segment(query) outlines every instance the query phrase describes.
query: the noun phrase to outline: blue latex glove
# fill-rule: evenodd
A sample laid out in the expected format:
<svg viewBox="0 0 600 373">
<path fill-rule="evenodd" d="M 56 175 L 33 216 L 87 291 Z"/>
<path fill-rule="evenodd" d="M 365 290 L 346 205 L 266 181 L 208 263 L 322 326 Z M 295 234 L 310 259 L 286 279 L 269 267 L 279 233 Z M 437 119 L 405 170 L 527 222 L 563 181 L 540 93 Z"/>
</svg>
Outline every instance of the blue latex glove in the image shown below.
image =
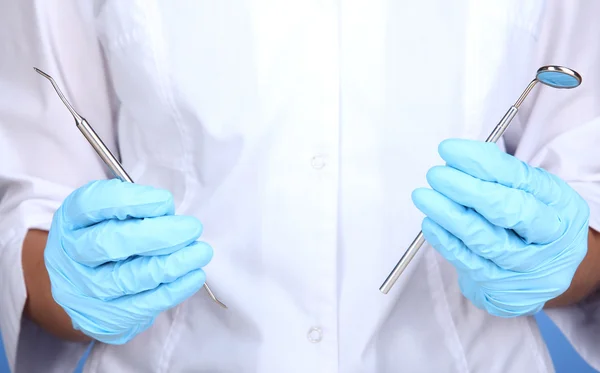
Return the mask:
<svg viewBox="0 0 600 373">
<path fill-rule="evenodd" d="M 53 298 L 70 316 L 74 328 L 99 341 L 111 344 L 123 344 L 150 326 L 159 313 L 175 306 L 199 290 L 205 282 L 205 275 L 202 269 L 212 258 L 212 248 L 205 243 L 196 241 L 202 233 L 202 224 L 195 217 L 174 215 L 174 204 L 171 194 L 167 191 L 113 179 L 92 182 L 76 190 L 67 197 L 54 215 L 45 250 L 45 262 L 50 279 Z"/>
<path fill-rule="evenodd" d="M 453 139 L 442 142 L 438 150 L 446 165 L 431 168 L 426 177 L 432 189 L 418 189 L 413 192 L 413 202 L 427 216 L 422 223 L 422 231 L 427 241 L 458 270 L 461 292 L 476 306 L 496 316 L 507 317 L 533 314 L 541 310 L 546 302 L 558 296 L 568 289 L 575 272 L 587 252 L 589 208 L 584 199 L 562 180 L 542 169 L 533 167 L 503 152 L 493 143 Z"/>
</svg>

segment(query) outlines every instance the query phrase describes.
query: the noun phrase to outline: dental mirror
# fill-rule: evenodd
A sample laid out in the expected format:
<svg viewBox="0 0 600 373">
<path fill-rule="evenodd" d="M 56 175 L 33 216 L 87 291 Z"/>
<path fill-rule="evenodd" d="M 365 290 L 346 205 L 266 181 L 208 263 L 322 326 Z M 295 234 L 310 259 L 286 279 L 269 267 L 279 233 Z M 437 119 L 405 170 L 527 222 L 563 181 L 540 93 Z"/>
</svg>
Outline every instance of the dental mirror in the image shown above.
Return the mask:
<svg viewBox="0 0 600 373">
<path fill-rule="evenodd" d="M 552 87 L 562 89 L 568 89 L 577 87 L 581 84 L 582 80 L 581 76 L 575 71 L 565 67 L 557 66 L 544 66 L 537 70 L 536 78 L 539 82 Z"/>
</svg>

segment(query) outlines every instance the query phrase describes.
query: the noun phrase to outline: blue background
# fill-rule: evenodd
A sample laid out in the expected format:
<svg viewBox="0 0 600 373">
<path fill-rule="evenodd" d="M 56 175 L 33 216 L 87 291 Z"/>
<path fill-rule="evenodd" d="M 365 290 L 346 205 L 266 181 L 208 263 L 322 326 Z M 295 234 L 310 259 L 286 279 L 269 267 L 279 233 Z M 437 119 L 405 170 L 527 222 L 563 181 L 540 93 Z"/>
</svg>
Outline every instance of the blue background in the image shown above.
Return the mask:
<svg viewBox="0 0 600 373">
<path fill-rule="evenodd" d="M 537 317 L 539 323 L 543 334 L 548 344 L 555 366 L 557 373 L 598 373 L 593 369 L 582 360 L 562 335 L 561 333 L 545 314 L 541 313 Z M 8 373 L 8 366 L 3 351 L 2 342 L 0 338 L 0 373 Z"/>
</svg>

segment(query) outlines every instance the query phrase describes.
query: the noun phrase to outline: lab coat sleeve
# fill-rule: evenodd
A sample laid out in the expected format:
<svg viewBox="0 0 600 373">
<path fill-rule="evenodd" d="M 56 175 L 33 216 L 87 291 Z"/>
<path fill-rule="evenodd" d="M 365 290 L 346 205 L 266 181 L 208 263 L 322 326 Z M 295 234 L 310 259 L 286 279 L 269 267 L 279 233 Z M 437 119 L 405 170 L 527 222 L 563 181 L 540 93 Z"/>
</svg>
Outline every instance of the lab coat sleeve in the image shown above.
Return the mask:
<svg viewBox="0 0 600 373">
<path fill-rule="evenodd" d="M 538 42 L 539 54 L 536 58 L 537 66 L 556 64 L 573 68 L 583 76 L 582 86 L 572 90 L 559 90 L 543 87 L 537 89 L 537 97 L 519 114 L 520 121 L 512 132 L 506 134 L 507 149 L 512 149 L 517 157 L 535 166 L 540 166 L 565 180 L 588 202 L 591 212 L 590 227 L 600 231 L 600 68 L 600 49 L 598 42 L 600 27 L 597 17 L 600 12 L 600 2 L 577 1 L 572 3 L 558 0 L 549 0 L 542 33 Z M 545 310 L 549 316 L 561 330 L 581 356 L 591 365 L 600 371 L 600 296 L 593 295 L 581 303 L 570 307 Z"/>
<path fill-rule="evenodd" d="M 72 118 L 57 96 L 49 82 L 33 70 L 33 65 L 52 75 L 74 107 L 85 116 L 111 149 L 115 148 L 113 128 L 113 105 L 109 104 L 110 91 L 104 71 L 101 50 L 93 29 L 92 6 L 78 4 L 77 0 L 55 2 L 43 0 L 4 1 L 0 13 L 0 49 L 2 53 L 0 66 L 0 329 L 10 367 L 13 372 L 64 372 L 73 371 L 87 345 L 61 341 L 51 336 L 22 316 L 26 295 L 21 260 L 22 243 L 28 230 L 34 228 L 48 230 L 55 210 L 69 193 L 89 180 L 107 178 L 107 173 L 103 165 L 76 127 Z"/>
</svg>

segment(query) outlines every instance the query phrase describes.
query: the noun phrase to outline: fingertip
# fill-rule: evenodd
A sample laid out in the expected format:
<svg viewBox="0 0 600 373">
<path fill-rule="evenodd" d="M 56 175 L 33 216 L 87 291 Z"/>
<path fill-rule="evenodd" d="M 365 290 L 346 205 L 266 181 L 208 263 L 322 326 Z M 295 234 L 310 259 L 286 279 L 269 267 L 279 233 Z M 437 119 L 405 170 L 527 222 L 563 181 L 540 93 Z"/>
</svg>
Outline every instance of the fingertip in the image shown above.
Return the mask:
<svg viewBox="0 0 600 373">
<path fill-rule="evenodd" d="M 443 160 L 454 167 L 464 159 L 468 159 L 479 160 L 483 155 L 487 154 L 491 151 L 498 150 L 497 144 L 468 139 L 448 139 L 441 142 L 438 148 L 438 151 Z"/>
<path fill-rule="evenodd" d="M 461 148 L 465 140 L 457 138 L 450 138 L 444 140 L 439 143 L 438 148 L 438 152 L 442 159 L 446 160 L 446 157 L 454 153 Z"/>
<path fill-rule="evenodd" d="M 422 223 L 422 232 L 427 242 L 429 242 L 431 246 L 447 258 L 447 253 L 450 253 L 457 248 L 456 242 L 459 240 L 431 218 L 426 217 Z"/>
<path fill-rule="evenodd" d="M 164 189 L 158 189 L 154 188 L 153 190 L 156 195 L 156 199 L 160 201 L 166 206 L 169 206 L 166 210 L 166 215 L 171 215 L 175 213 L 175 206 L 174 197 L 172 193 L 168 190 Z"/>
<path fill-rule="evenodd" d="M 200 241 L 197 241 L 190 245 L 193 250 L 193 252 L 196 256 L 196 261 L 197 261 L 196 265 L 199 267 L 203 267 L 207 265 L 212 259 L 214 255 L 214 251 L 212 247 L 208 243 Z"/>
<path fill-rule="evenodd" d="M 150 186 L 137 184 L 125 183 L 130 185 L 124 187 L 126 188 L 132 188 L 132 192 L 138 194 L 140 204 L 154 204 L 156 207 L 156 211 L 151 215 L 156 216 L 166 216 L 175 214 L 175 207 L 174 198 L 172 194 L 169 190 L 157 188 Z"/>
<path fill-rule="evenodd" d="M 186 298 L 190 296 L 202 288 L 206 280 L 206 276 L 205 272 L 201 269 L 196 269 L 189 272 L 181 277 L 175 281 L 167 284 L 161 285 L 166 287 L 175 294 L 177 294 L 180 301 L 182 301 Z"/>
<path fill-rule="evenodd" d="M 99 189 L 114 187 L 114 185 L 119 184 L 122 182 L 118 179 L 114 178 L 113 179 L 109 179 L 93 180 L 86 183 L 79 188 L 79 191 L 81 191 L 81 194 L 85 194 L 90 191 L 93 191 Z"/>
<path fill-rule="evenodd" d="M 204 284 L 206 280 L 206 274 L 204 270 L 202 269 L 192 271 L 189 275 L 189 280 L 190 282 L 199 284 L 199 288 L 201 288 Z"/>
<path fill-rule="evenodd" d="M 441 256 L 455 265 L 461 266 L 460 265 L 458 257 L 458 253 L 460 250 L 460 241 L 453 236 L 441 226 L 431 219 L 425 218 L 422 223 L 422 231 L 425 239 Z"/>
<path fill-rule="evenodd" d="M 107 188 L 111 188 L 110 192 L 119 195 L 125 196 L 141 203 L 160 203 L 166 206 L 169 206 L 170 209 L 174 209 L 174 199 L 172 193 L 166 189 L 158 188 L 149 185 L 126 182 L 116 179 L 114 179 L 109 181 L 106 185 Z"/>
<path fill-rule="evenodd" d="M 94 194 L 95 190 L 102 188 L 104 184 L 105 185 L 112 182 L 112 178 L 111 180 L 95 180 L 89 181 L 79 187 L 73 191 L 67 196 L 63 202 L 62 207 L 65 212 L 65 216 L 68 217 L 79 212 L 79 207 L 81 203 L 86 201 L 93 197 L 88 194 Z"/>
<path fill-rule="evenodd" d="M 189 215 L 177 215 L 172 217 L 177 221 L 177 223 L 182 230 L 186 232 L 189 236 L 194 238 L 194 240 L 198 238 L 202 235 L 203 231 L 203 225 L 199 219 L 193 216 Z"/>
<path fill-rule="evenodd" d="M 161 312 L 176 306 L 195 294 L 200 290 L 205 283 L 207 277 L 201 268 L 191 271 L 172 282 L 167 283 L 163 283 L 155 289 L 149 291 L 136 294 L 135 296 L 139 298 L 139 303 L 144 303 L 143 311 L 149 313 Z"/>
<path fill-rule="evenodd" d="M 421 227 L 423 232 L 429 232 L 433 229 L 436 224 L 435 223 L 431 218 L 427 217 L 425 217 L 422 222 Z"/>
<path fill-rule="evenodd" d="M 434 248 L 438 248 L 440 241 L 438 235 L 441 227 L 430 218 L 429 217 L 425 217 L 422 222 L 421 227 L 422 232 L 427 242 L 429 242 Z"/>
<path fill-rule="evenodd" d="M 421 188 L 416 188 L 411 194 L 411 198 L 413 202 L 417 201 L 423 198 L 424 194 L 426 194 L 428 190 L 428 188 L 420 187 Z"/>
<path fill-rule="evenodd" d="M 212 259 L 214 256 L 214 250 L 211 245 L 210 245 L 207 243 L 200 241 L 199 240 L 199 244 L 203 249 L 205 253 L 205 255 L 208 261 L 212 260 Z"/>
<path fill-rule="evenodd" d="M 178 280 L 171 284 L 178 284 L 176 285 L 182 294 L 186 294 L 181 299 L 182 302 L 186 298 L 192 295 L 198 291 L 202 288 L 206 280 L 206 275 L 203 269 L 196 269 L 183 276 Z"/>
<path fill-rule="evenodd" d="M 419 210 L 423 210 L 423 209 L 427 204 L 428 201 L 434 196 L 435 192 L 432 190 L 428 188 L 416 188 L 411 194 L 411 198 L 413 202 L 413 203 Z"/>
<path fill-rule="evenodd" d="M 439 181 L 445 178 L 449 169 L 449 167 L 445 166 L 432 166 L 428 171 L 426 175 L 426 179 L 429 185 L 433 187 L 437 184 L 439 183 Z"/>
</svg>

